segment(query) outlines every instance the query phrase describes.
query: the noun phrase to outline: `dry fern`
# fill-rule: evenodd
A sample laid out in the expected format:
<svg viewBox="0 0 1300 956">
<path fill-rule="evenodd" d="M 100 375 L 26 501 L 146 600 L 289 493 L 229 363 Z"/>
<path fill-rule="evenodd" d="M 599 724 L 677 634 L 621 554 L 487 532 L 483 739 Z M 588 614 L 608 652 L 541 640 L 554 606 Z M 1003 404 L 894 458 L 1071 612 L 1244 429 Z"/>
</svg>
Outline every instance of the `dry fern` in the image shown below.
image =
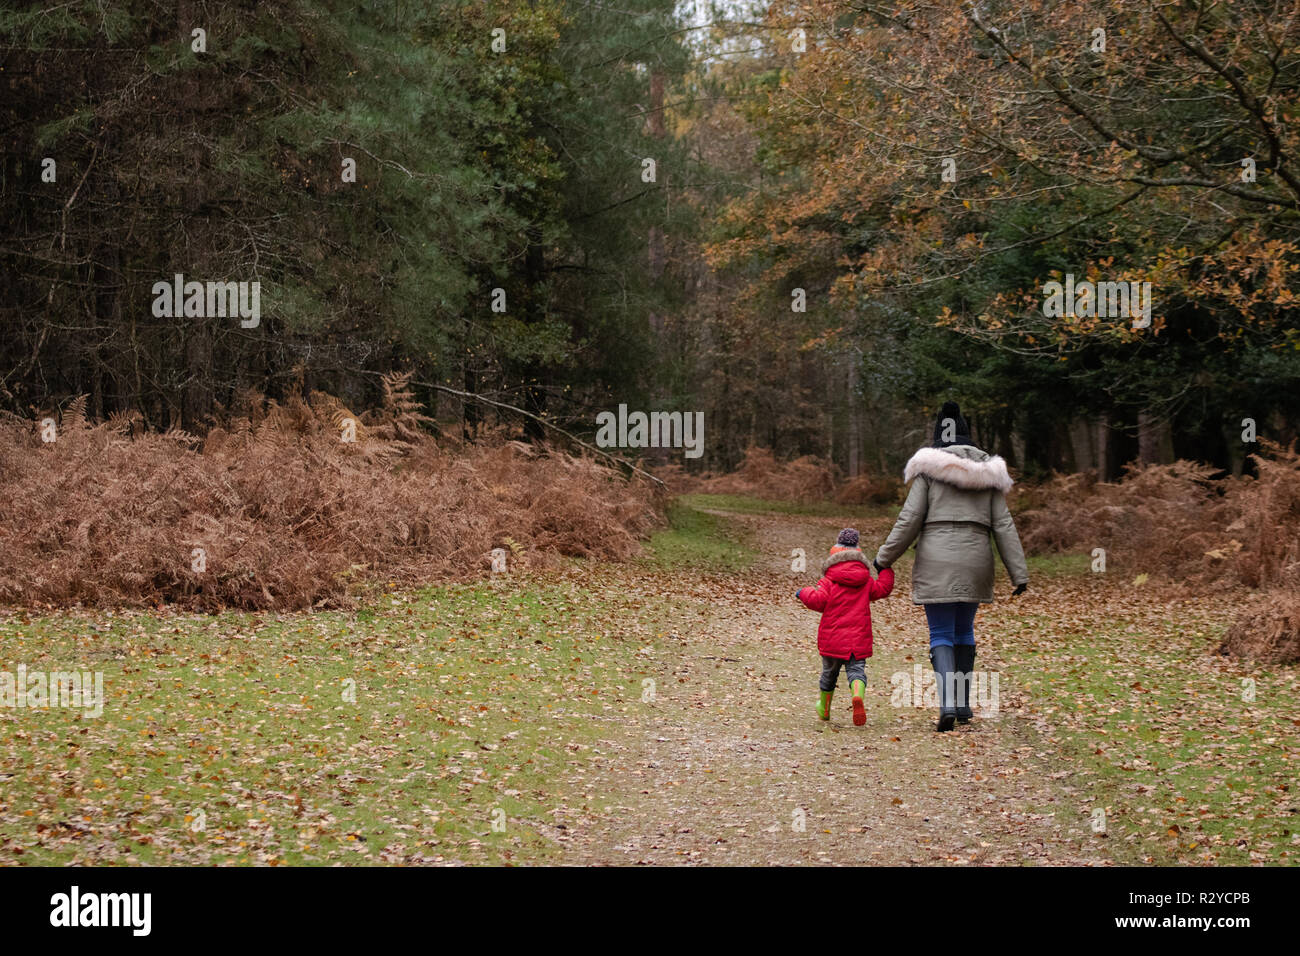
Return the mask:
<svg viewBox="0 0 1300 956">
<path fill-rule="evenodd" d="M 74 434 L 87 429 L 87 422 L 86 413 L 88 396 L 83 394 L 75 397 L 71 400 L 61 415 L 60 430 L 63 434 Z"/>
<path fill-rule="evenodd" d="M 123 434 L 124 415 L 89 430 L 89 440 L 42 444 L 31 419 L 0 416 L 0 601 L 29 604 L 150 605 L 167 602 L 204 609 L 345 606 L 352 601 L 359 581 L 378 579 L 408 582 L 483 574 L 481 556 L 504 540 L 514 554 L 511 570 L 559 554 L 621 559 L 637 551 L 637 538 L 658 520 L 654 495 L 645 484 L 631 483 L 591 461 L 499 443 L 444 452 L 423 432 L 402 381 L 393 380 L 380 420 L 401 418 L 411 430 L 407 439 L 389 440 L 377 427 L 359 428 L 357 444 L 340 442 L 336 423 L 347 407 L 322 393 L 280 404 L 245 392 L 202 442 L 185 432 Z M 400 470 L 390 464 L 399 448 L 405 455 Z M 203 571 L 193 570 L 200 551 Z"/>
</svg>

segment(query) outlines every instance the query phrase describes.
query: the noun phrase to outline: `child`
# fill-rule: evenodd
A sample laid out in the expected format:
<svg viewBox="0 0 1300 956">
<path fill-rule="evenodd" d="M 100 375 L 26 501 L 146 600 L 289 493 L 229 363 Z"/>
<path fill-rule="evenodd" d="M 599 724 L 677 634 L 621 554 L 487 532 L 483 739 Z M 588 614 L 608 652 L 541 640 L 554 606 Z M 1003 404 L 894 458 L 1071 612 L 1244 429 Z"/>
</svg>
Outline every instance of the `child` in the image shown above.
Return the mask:
<svg viewBox="0 0 1300 956">
<path fill-rule="evenodd" d="M 823 722 L 830 720 L 830 705 L 841 667 L 845 668 L 853 697 L 853 724 L 862 727 L 866 720 L 863 698 L 865 690 L 865 658 L 872 656 L 872 634 L 869 602 L 887 597 L 894 587 L 894 571 L 889 568 L 882 569 L 878 579 L 873 580 L 867 559 L 859 548 L 859 534 L 855 529 L 847 528 L 840 532 L 823 571 L 824 575 L 815 587 L 803 587 L 795 594 L 807 608 L 823 613 L 818 630 L 818 649 L 822 659 L 818 715 Z"/>
</svg>

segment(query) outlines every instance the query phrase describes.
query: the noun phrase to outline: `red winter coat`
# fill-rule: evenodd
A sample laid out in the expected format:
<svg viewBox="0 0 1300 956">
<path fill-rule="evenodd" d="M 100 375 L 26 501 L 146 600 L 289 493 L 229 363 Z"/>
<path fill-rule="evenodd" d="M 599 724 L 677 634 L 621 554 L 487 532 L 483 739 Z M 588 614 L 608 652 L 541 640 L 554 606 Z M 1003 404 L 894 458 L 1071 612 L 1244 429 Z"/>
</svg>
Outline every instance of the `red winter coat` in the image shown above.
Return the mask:
<svg viewBox="0 0 1300 956">
<path fill-rule="evenodd" d="M 894 573 L 891 568 L 882 569 L 878 579 L 874 579 L 866 559 L 860 550 L 835 548 L 827 562 L 823 577 L 815 587 L 801 588 L 796 594 L 805 606 L 823 614 L 818 629 L 818 651 L 823 656 L 841 659 L 870 657 L 872 653 L 872 632 L 869 602 L 887 597 L 893 591 Z"/>
</svg>

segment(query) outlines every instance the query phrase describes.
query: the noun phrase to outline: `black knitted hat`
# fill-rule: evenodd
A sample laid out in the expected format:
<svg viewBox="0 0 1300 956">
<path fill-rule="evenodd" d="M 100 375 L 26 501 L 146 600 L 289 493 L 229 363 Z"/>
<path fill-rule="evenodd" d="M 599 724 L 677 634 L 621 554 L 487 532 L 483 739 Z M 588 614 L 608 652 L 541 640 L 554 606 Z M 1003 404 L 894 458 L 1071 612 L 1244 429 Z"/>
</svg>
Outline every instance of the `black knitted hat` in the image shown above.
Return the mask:
<svg viewBox="0 0 1300 956">
<path fill-rule="evenodd" d="M 969 427 L 956 402 L 947 401 L 943 405 L 936 419 L 933 443 L 935 447 L 943 447 L 958 444 L 970 444 Z M 949 421 L 953 422 L 954 427 L 946 429 L 945 425 Z M 945 440 L 945 431 L 949 432 L 952 436 L 950 440 Z"/>
</svg>

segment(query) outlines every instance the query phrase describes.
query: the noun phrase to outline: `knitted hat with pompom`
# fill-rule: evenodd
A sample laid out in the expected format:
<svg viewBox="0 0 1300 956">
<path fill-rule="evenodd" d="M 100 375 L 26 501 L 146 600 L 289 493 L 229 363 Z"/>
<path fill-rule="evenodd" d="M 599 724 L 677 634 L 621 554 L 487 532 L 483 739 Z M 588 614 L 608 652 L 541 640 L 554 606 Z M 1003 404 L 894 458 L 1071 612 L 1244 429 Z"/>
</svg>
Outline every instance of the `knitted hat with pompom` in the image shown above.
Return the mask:
<svg viewBox="0 0 1300 956">
<path fill-rule="evenodd" d="M 859 544 L 859 535 L 858 531 L 852 528 L 845 528 L 839 534 L 837 538 L 837 545 L 852 548 L 858 548 Z"/>
</svg>

